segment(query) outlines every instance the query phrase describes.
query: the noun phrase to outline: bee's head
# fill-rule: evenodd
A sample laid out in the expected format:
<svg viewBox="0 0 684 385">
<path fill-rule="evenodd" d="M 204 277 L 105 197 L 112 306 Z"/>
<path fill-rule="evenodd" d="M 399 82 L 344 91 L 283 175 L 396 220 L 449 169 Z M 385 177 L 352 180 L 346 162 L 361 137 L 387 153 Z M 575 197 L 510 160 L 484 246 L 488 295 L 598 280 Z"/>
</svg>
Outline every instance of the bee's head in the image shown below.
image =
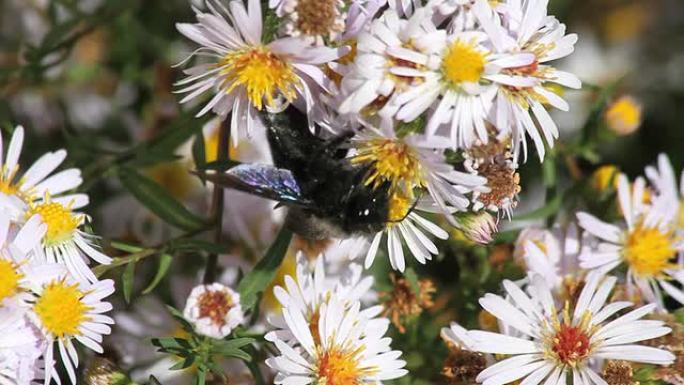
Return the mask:
<svg viewBox="0 0 684 385">
<path fill-rule="evenodd" d="M 349 197 L 347 203 L 343 221 L 345 230 L 350 233 L 374 233 L 382 230 L 385 226 L 387 222 L 389 206 L 388 192 L 389 184 L 378 188 L 374 188 L 360 184 L 355 187 Z"/>
</svg>

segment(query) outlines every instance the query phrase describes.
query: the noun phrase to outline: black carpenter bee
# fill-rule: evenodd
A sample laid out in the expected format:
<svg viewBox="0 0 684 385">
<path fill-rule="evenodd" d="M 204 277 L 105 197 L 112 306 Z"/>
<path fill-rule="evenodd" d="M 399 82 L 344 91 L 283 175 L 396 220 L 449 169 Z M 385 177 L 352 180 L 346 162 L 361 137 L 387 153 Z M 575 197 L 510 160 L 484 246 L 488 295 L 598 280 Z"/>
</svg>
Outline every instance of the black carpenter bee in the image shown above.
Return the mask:
<svg viewBox="0 0 684 385">
<path fill-rule="evenodd" d="M 234 167 L 223 173 L 207 175 L 207 179 L 217 184 L 280 202 L 289 208 L 286 224 L 290 230 L 307 239 L 315 240 L 359 234 L 371 234 L 383 230 L 388 223 L 390 182 L 386 182 L 376 186 L 365 186 L 364 180 L 372 164 L 355 164 L 347 157 L 349 141 L 353 134 L 353 130 L 329 139 L 322 139 L 311 133 L 305 115 L 290 106 L 286 111 L 277 114 L 261 113 L 267 129 L 267 135 L 272 154 L 274 165 L 244 164 Z"/>
</svg>

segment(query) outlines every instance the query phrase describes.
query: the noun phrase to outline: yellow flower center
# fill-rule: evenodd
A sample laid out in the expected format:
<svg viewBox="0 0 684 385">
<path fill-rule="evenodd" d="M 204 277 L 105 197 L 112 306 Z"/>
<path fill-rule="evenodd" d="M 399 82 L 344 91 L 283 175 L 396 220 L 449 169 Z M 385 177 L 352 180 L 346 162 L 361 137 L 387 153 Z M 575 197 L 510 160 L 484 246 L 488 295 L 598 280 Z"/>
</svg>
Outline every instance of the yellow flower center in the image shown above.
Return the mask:
<svg viewBox="0 0 684 385">
<path fill-rule="evenodd" d="M 605 114 L 605 118 L 609 129 L 619 135 L 627 135 L 632 133 L 640 126 L 642 118 L 642 107 L 637 100 L 629 96 L 623 96 L 609 106 Z"/>
<path fill-rule="evenodd" d="M 296 90 L 299 80 L 290 64 L 263 46 L 256 46 L 228 54 L 217 64 L 223 68 L 219 74 L 226 77 L 222 85 L 226 93 L 230 93 L 237 87 L 244 87 L 250 101 L 257 109 L 262 110 L 265 99 L 267 106 L 274 107 L 276 96 L 281 95 L 291 102 L 296 96 Z"/>
<path fill-rule="evenodd" d="M 676 251 L 673 244 L 674 240 L 672 231 L 664 233 L 656 228 L 647 228 L 640 224 L 628 233 L 623 252 L 625 260 L 636 274 L 643 277 L 659 277 L 663 275 L 664 270 L 677 267 L 671 260 L 675 257 Z"/>
<path fill-rule="evenodd" d="M 59 203 L 47 201 L 46 202 L 31 206 L 25 216 L 28 218 L 36 214 L 40 215 L 43 221 L 47 226 L 47 231 L 44 242 L 48 246 L 56 245 L 72 238 L 73 234 L 83 221 L 83 216 L 73 214 L 69 206 L 65 206 Z"/>
<path fill-rule="evenodd" d="M 358 149 L 358 154 L 352 159 L 352 163 L 372 163 L 372 167 L 365 181 L 365 185 L 372 185 L 375 189 L 386 182 L 390 182 L 393 190 L 399 187 L 408 195 L 408 198 L 413 198 L 413 188 L 425 187 L 426 183 L 419 157 L 413 148 L 401 141 L 390 139 L 379 138 L 366 141 L 361 144 Z"/>
<path fill-rule="evenodd" d="M 20 188 L 22 184 L 22 179 L 14 183 L 15 176 L 18 170 L 17 166 L 13 170 L 9 170 L 5 164 L 0 170 L 0 193 L 8 195 L 19 195 L 23 200 L 23 195 L 20 194 Z"/>
<path fill-rule="evenodd" d="M 23 276 L 18 270 L 15 264 L 7 260 L 0 260 L 0 308 L 4 300 L 16 294 L 19 287 L 19 282 Z"/>
<path fill-rule="evenodd" d="M 447 49 L 442 62 L 442 72 L 446 80 L 453 86 L 458 86 L 464 82 L 475 82 L 479 81 L 483 73 L 486 62 L 486 55 L 476 49 L 476 42 L 466 42 L 459 40 L 455 40 Z"/>
<path fill-rule="evenodd" d="M 402 194 L 398 193 L 390 194 L 389 203 L 388 222 L 388 226 L 390 226 L 394 223 L 402 221 L 406 217 L 410 210 L 412 205 L 412 200 Z"/>
<path fill-rule="evenodd" d="M 81 302 L 85 294 L 78 289 L 78 284 L 70 285 L 62 280 L 58 280 L 52 282 L 46 287 L 34 306 L 34 310 L 45 328 L 53 335 L 59 338 L 64 338 L 65 334 L 71 336 L 80 334 L 79 327 L 90 318 L 85 314 L 92 308 Z"/>
<path fill-rule="evenodd" d="M 334 347 L 323 353 L 319 358 L 317 367 L 318 377 L 317 385 L 357 385 L 361 383 L 361 377 L 364 371 L 359 367 L 358 356 L 359 350 L 348 351 Z"/>
</svg>

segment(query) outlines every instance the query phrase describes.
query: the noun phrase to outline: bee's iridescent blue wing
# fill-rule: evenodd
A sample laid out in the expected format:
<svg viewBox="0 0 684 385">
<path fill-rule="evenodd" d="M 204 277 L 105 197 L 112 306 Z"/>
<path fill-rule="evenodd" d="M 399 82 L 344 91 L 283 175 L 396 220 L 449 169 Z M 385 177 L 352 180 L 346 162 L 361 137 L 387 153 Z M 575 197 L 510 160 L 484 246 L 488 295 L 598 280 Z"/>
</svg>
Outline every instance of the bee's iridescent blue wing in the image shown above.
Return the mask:
<svg viewBox="0 0 684 385">
<path fill-rule="evenodd" d="M 228 170 L 224 173 L 211 174 L 206 175 L 206 179 L 211 181 L 216 184 L 273 200 L 289 204 L 305 206 L 311 204 L 308 200 L 302 197 L 300 188 L 290 171 L 286 169 L 281 169 L 270 165 L 250 164 L 242 164 Z"/>
</svg>

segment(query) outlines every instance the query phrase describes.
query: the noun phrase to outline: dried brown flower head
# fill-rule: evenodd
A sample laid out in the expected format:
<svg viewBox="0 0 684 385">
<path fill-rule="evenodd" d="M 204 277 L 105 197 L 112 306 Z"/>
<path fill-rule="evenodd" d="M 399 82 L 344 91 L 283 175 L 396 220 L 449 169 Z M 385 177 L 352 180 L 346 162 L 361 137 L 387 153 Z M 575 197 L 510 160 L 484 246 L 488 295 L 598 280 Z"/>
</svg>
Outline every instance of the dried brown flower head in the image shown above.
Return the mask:
<svg viewBox="0 0 684 385">
<path fill-rule="evenodd" d="M 329 247 L 332 242 L 330 239 L 316 240 L 309 240 L 297 235 L 294 235 L 291 248 L 295 253 L 302 252 L 306 258 L 310 261 L 314 261 L 319 255 Z"/>
<path fill-rule="evenodd" d="M 434 305 L 433 298 L 436 289 L 432 281 L 428 279 L 422 279 L 418 280 L 418 284 L 417 293 L 407 279 L 403 278 L 398 278 L 392 274 L 393 291 L 389 292 L 384 292 L 380 294 L 382 300 L 385 308 L 383 315 L 390 318 L 395 327 L 402 333 L 406 332 L 403 322 L 408 318 L 420 315 L 424 310 L 429 309 Z"/>
<path fill-rule="evenodd" d="M 444 363 L 441 373 L 448 381 L 449 385 L 457 385 L 476 384 L 475 379 L 480 372 L 485 369 L 487 365 L 485 357 L 482 354 L 462 349 L 452 344 L 447 342 L 449 353 Z"/>
<path fill-rule="evenodd" d="M 610 361 L 605 365 L 603 373 L 603 377 L 609 385 L 637 385 L 638 383 L 633 380 L 633 371 L 631 366 L 629 363 L 622 361 Z"/>
</svg>

